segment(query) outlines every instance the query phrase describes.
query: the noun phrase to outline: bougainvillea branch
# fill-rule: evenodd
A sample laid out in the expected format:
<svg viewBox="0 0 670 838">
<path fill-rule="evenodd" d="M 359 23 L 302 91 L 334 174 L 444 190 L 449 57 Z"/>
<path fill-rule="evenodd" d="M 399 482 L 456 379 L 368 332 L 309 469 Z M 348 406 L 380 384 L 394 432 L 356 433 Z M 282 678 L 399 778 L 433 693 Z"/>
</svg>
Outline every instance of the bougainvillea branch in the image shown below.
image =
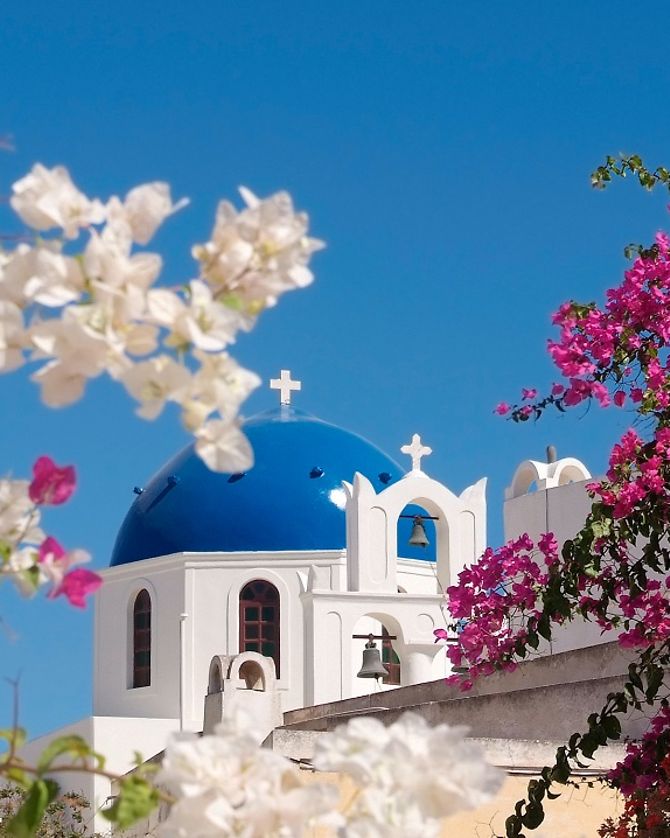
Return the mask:
<svg viewBox="0 0 670 838">
<path fill-rule="evenodd" d="M 552 317 L 559 335 L 548 342 L 548 351 L 564 381 L 553 385 L 543 397 L 533 388 L 524 388 L 516 405 L 501 401 L 494 411 L 518 423 L 540 418 L 547 409 L 565 411 L 577 405 L 595 403 L 604 408 L 629 408 L 646 422 L 626 432 L 612 450 L 605 478 L 586 484 L 593 507 L 578 535 L 559 547 L 552 533 L 546 533 L 535 543 L 525 534 L 497 550 L 487 549 L 479 561 L 461 573 L 457 584 L 447 590 L 449 609 L 458 624 L 458 642 L 449 644 L 447 654 L 458 673 L 453 679 L 469 690 L 475 678 L 497 670 L 514 668 L 520 660 L 535 652 L 565 621 L 584 619 L 615 635 L 620 645 L 636 655 L 621 690 L 608 696 L 607 704 L 588 717 L 585 732 L 575 733 L 537 780 L 530 782 L 527 799 L 520 801 L 506 823 L 507 838 L 518 838 L 544 820 L 543 801 L 604 744 L 621 736 L 620 716 L 647 705 L 655 711 L 649 735 L 640 743 L 630 745 L 626 759 L 607 779 L 628 800 L 622 821 L 605 825 L 601 834 L 610 838 L 659 835 L 651 830 L 668 823 L 668 688 L 666 675 L 670 654 L 670 237 L 659 231 L 650 247 L 630 246 L 625 250 L 632 261 L 620 284 L 607 291 L 604 304 L 565 302 Z M 670 172 L 662 166 L 650 172 L 637 156 L 610 158 L 592 176 L 593 185 L 601 189 L 615 177 L 635 176 L 643 187 L 670 186 Z M 437 631 L 437 639 L 446 639 L 446 631 Z"/>
</svg>

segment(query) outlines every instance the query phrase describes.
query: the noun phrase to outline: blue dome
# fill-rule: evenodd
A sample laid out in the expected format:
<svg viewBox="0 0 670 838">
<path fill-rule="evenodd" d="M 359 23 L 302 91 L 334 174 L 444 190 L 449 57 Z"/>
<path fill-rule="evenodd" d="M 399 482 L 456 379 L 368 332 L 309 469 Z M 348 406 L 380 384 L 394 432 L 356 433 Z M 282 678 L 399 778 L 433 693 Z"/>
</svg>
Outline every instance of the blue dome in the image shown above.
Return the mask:
<svg viewBox="0 0 670 838">
<path fill-rule="evenodd" d="M 176 552 L 218 552 L 340 549 L 345 547 L 345 525 L 343 480 L 351 481 L 356 471 L 364 473 L 378 492 L 405 474 L 398 464 L 362 437 L 289 407 L 282 407 L 258 415 L 245 422 L 244 429 L 254 449 L 255 466 L 244 474 L 223 474 L 210 471 L 189 445 L 169 461 L 150 481 L 132 505 L 119 531 L 112 555 L 111 567 Z"/>
</svg>

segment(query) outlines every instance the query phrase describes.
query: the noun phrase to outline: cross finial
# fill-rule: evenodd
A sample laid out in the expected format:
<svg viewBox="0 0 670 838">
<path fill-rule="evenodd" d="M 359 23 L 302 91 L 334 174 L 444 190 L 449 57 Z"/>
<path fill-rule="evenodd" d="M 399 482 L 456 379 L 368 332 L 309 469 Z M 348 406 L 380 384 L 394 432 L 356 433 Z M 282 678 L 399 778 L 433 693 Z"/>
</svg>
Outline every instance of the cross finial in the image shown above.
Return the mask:
<svg viewBox="0 0 670 838">
<path fill-rule="evenodd" d="M 422 457 L 432 454 L 432 450 L 430 447 L 423 445 L 419 434 L 414 434 L 412 438 L 412 442 L 401 447 L 401 452 L 411 456 L 412 460 L 412 472 L 421 472 L 421 461 Z"/>
<path fill-rule="evenodd" d="M 301 382 L 296 380 L 292 380 L 290 370 L 281 370 L 279 379 L 270 379 L 270 388 L 276 390 L 280 390 L 280 405 L 291 405 L 291 392 L 301 390 Z"/>
</svg>

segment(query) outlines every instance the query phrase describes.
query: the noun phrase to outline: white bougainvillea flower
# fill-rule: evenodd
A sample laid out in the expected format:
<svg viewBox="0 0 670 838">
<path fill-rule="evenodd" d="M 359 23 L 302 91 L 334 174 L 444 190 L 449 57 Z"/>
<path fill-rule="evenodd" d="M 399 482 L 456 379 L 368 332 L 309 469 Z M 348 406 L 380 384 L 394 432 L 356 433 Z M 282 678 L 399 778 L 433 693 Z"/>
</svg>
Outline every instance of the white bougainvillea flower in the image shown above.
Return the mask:
<svg viewBox="0 0 670 838">
<path fill-rule="evenodd" d="M 144 418 L 151 419 L 156 418 L 162 411 L 167 401 L 179 402 L 186 393 L 190 384 L 191 375 L 186 367 L 165 354 L 162 354 L 131 366 L 120 378 L 127 390 L 141 405 L 136 412 Z"/>
<path fill-rule="evenodd" d="M 37 231 L 61 228 L 65 236 L 70 239 L 78 238 L 80 228 L 104 222 L 105 217 L 105 209 L 99 200 L 91 200 L 78 190 L 71 180 L 68 170 L 61 165 L 50 169 L 36 163 L 30 173 L 13 184 L 10 204 L 25 224 Z"/>
<path fill-rule="evenodd" d="M 116 223 L 127 224 L 132 240 L 141 245 L 146 245 L 151 239 L 165 219 L 187 205 L 190 200 L 183 198 L 173 204 L 169 184 L 162 182 L 153 182 L 138 186 L 129 191 L 122 204 L 117 197 L 111 199 L 107 207 L 108 216 Z"/>
<path fill-rule="evenodd" d="M 0 542 L 13 543 L 21 540 L 28 544 L 39 544 L 43 538 L 43 534 L 39 527 L 40 513 L 29 496 L 29 481 L 3 478 L 0 482 Z"/>
<path fill-rule="evenodd" d="M 0 301 L 0 372 L 8 372 L 16 369 L 24 363 L 23 351 L 26 346 L 26 339 L 22 311 L 17 305 L 8 301 Z"/>
<path fill-rule="evenodd" d="M 200 366 L 193 376 L 190 389 L 187 396 L 182 402 L 184 425 L 190 430 L 196 430 L 212 412 L 216 411 L 224 417 L 231 418 L 236 415 L 242 402 L 262 383 L 259 376 L 241 366 L 227 353 L 210 354 L 196 350 L 192 353 L 196 359 L 200 361 Z"/>
<path fill-rule="evenodd" d="M 30 274 L 25 282 L 24 293 L 26 299 L 48 307 L 62 307 L 79 299 L 84 289 L 84 277 L 78 262 L 74 259 L 45 246 L 34 249 L 32 253 L 32 262 Z"/>
<path fill-rule="evenodd" d="M 77 401 L 83 394 L 87 379 L 96 377 L 104 371 L 121 363 L 119 347 L 111 346 L 103 329 L 97 330 L 93 324 L 96 320 L 91 316 L 98 313 L 93 306 L 76 306 L 66 308 L 61 318 L 54 318 L 34 324 L 29 331 L 30 341 L 35 350 L 34 357 L 52 359 L 33 374 L 32 379 L 40 384 L 42 400 L 50 407 L 61 407 Z"/>
<path fill-rule="evenodd" d="M 25 291 L 25 286 L 28 280 L 34 273 L 35 254 L 34 249 L 23 243 L 12 252 L 0 251 L 0 300 L 7 300 L 22 307 L 26 304 Z"/>
<path fill-rule="evenodd" d="M 189 283 L 189 292 L 185 303 L 175 292 L 165 289 L 154 289 L 147 294 L 147 305 L 150 316 L 159 324 L 170 330 L 168 341 L 170 345 L 183 349 L 193 346 L 206 352 L 218 352 L 234 341 L 238 331 L 248 325 L 248 320 L 240 313 L 214 300 L 211 289 L 202 281 L 194 280 Z"/>
<path fill-rule="evenodd" d="M 492 798 L 502 783 L 503 773 L 486 762 L 481 747 L 466 739 L 467 728 L 444 725 L 429 726 L 423 718 L 408 712 L 388 727 L 375 718 L 354 719 L 331 734 L 325 734 L 317 740 L 313 762 L 317 769 L 349 774 L 360 790 L 347 814 L 347 834 L 359 838 L 370 836 L 421 838 L 440 834 L 440 820 L 464 809 L 476 808 Z"/>
<path fill-rule="evenodd" d="M 0 299 L 8 300 L 24 307 L 33 302 L 50 307 L 61 307 L 80 298 L 84 285 L 84 278 L 80 266 L 76 260 L 61 253 L 61 245 L 57 242 L 48 242 L 38 247 L 32 248 L 22 243 L 0 266 Z"/>
<path fill-rule="evenodd" d="M 0 371 L 16 368 L 26 359 L 43 363 L 31 377 L 39 384 L 43 401 L 52 408 L 67 405 L 82 397 L 88 380 L 105 373 L 122 382 L 139 403 L 138 414 L 147 419 L 157 418 L 168 400 L 181 404 L 183 424 L 196 436 L 196 451 L 212 469 L 237 472 L 251 466 L 253 453 L 236 420 L 240 404 L 261 381 L 224 352 L 241 330 L 249 331 L 261 309 L 274 304 L 282 292 L 309 284 L 313 280 L 308 264 L 312 253 L 323 245 L 307 235 L 308 215 L 295 211 L 290 196 L 284 191 L 261 200 L 246 189 L 240 189 L 245 206 L 240 211 L 224 200 L 219 205 L 211 241 L 194 250 L 201 264 L 200 276 L 175 290 L 154 287 L 163 266 L 159 254 L 136 251 L 136 245 L 146 245 L 166 218 L 185 205 L 187 200 L 173 202 L 168 184 L 157 181 L 136 186 L 122 199 L 114 195 L 105 206 L 80 192 L 63 166 L 51 168 L 39 164 L 14 184 L 10 204 L 22 220 L 36 231 L 61 229 L 60 236 L 36 237 L 34 247 L 20 242 L 13 251 L 0 251 Z M 87 242 L 77 253 L 63 238 L 76 239 L 85 227 Z"/>
<path fill-rule="evenodd" d="M 247 313 L 256 314 L 263 309 L 276 303 L 278 296 L 285 291 L 308 285 L 314 277 L 307 266 L 312 253 L 323 247 L 323 242 L 307 237 L 308 217 L 306 213 L 295 213 L 289 193 L 280 192 L 264 200 L 259 199 L 247 189 L 241 187 L 240 192 L 248 207 L 238 213 L 234 206 L 225 200 L 219 204 L 211 241 L 193 248 L 193 255 L 200 262 L 201 276 L 214 287 L 216 295 L 243 308 Z"/>
<path fill-rule="evenodd" d="M 118 230 L 108 224 L 100 235 L 94 230 L 84 251 L 83 262 L 86 275 L 96 288 L 102 291 L 106 288 L 113 289 L 122 289 L 130 287 L 136 287 L 147 290 L 158 277 L 162 268 L 162 258 L 156 253 L 131 253 L 132 242 L 129 238 L 117 234 Z"/>
<path fill-rule="evenodd" d="M 320 816 L 329 812 L 337 805 L 338 793 L 334 787 L 315 784 L 302 785 L 297 769 L 284 757 L 258 746 L 258 741 L 244 724 L 240 729 L 229 720 L 218 728 L 215 736 L 179 735 L 169 742 L 157 781 L 178 798 L 165 821 L 157 828 L 160 838 L 204 838 L 208 836 L 243 836 L 247 838 L 297 838 Z"/>
<path fill-rule="evenodd" d="M 196 442 L 195 447 L 196 452 L 211 470 L 219 472 L 237 473 L 245 471 L 252 467 L 254 461 L 252 448 L 247 438 L 241 431 L 237 422 L 229 420 L 213 419 L 206 422 L 195 431 Z"/>
</svg>

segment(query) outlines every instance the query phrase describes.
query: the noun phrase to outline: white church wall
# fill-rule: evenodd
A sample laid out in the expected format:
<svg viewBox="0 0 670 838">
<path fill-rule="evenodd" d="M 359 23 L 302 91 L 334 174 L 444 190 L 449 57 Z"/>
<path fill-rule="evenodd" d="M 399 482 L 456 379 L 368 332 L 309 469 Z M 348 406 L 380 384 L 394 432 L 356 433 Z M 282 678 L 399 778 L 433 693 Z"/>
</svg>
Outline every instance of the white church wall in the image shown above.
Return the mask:
<svg viewBox="0 0 670 838">
<path fill-rule="evenodd" d="M 106 756 L 106 770 L 116 774 L 124 774 L 133 767 L 135 751 L 139 751 L 145 759 L 151 757 L 163 750 L 170 734 L 176 732 L 177 726 L 175 719 L 122 718 L 103 716 L 92 716 L 30 741 L 21 750 L 21 756 L 30 764 L 34 764 L 38 756 L 51 741 L 60 736 L 79 735 L 93 748 Z M 96 812 L 92 826 L 93 830 L 103 835 L 111 834 L 110 824 L 97 811 L 109 803 L 112 791 L 110 779 L 86 773 L 65 772 L 52 775 L 63 791 L 79 792 L 90 802 L 92 811 Z"/>
<path fill-rule="evenodd" d="M 434 642 L 433 630 L 444 623 L 441 609 L 442 598 L 436 595 L 398 594 L 368 594 L 361 592 L 335 592 L 312 590 L 301 595 L 305 610 L 305 705 L 317 704 L 350 697 L 370 691 L 370 683 L 355 678 L 361 664 L 363 640 L 354 640 L 353 635 L 365 633 L 366 627 L 373 628 L 382 623 L 398 638 L 393 644 L 401 664 L 401 685 L 431 680 L 434 658 L 442 651 Z"/>
<path fill-rule="evenodd" d="M 184 608 L 184 576 L 181 559 L 177 557 L 164 557 L 103 570 L 104 583 L 95 602 L 95 647 L 93 708 L 96 715 L 178 718 L 180 705 L 179 686 L 179 630 L 180 615 Z M 133 604 L 136 596 L 144 587 L 149 593 L 152 605 L 151 622 L 151 682 L 148 687 L 132 687 Z"/>
<path fill-rule="evenodd" d="M 343 567 L 342 551 L 305 551 L 301 553 L 270 553 L 187 555 L 185 566 L 190 574 L 185 609 L 188 615 L 185 625 L 187 650 L 184 675 L 186 687 L 184 709 L 188 726 L 202 725 L 203 704 L 211 657 L 222 654 L 234 655 L 240 652 L 239 627 L 239 597 L 245 585 L 260 578 L 277 587 L 280 599 L 280 668 L 277 686 L 284 711 L 304 705 L 304 653 L 305 617 L 300 596 L 312 566 L 325 573 L 326 584 L 330 585 L 338 567 Z"/>
<path fill-rule="evenodd" d="M 285 710 L 304 704 L 303 665 L 304 618 L 300 598 L 300 592 L 312 566 L 324 569 L 328 586 L 342 584 L 345 569 L 342 551 L 307 551 L 300 553 L 179 554 L 104 570 L 105 582 L 96 603 L 95 633 L 94 712 L 106 715 L 179 718 L 181 708 L 185 729 L 201 730 L 209 662 L 215 654 L 235 654 L 239 652 L 239 596 L 244 585 L 255 579 L 264 579 L 276 586 L 280 595 L 280 676 L 277 684 Z M 132 689 L 132 608 L 135 596 L 145 587 L 152 599 L 151 686 Z M 184 614 L 183 697 L 180 709 L 180 614 Z"/>
<path fill-rule="evenodd" d="M 560 546 L 581 529 L 593 503 L 585 489 L 588 479 L 532 491 L 511 498 L 511 490 L 504 504 L 504 531 L 506 540 L 513 539 L 526 532 L 535 542 L 544 532 L 553 532 Z M 603 634 L 596 624 L 578 619 L 555 630 L 552 645 L 539 649 L 544 654 L 561 652 L 612 641 L 612 633 Z"/>
<path fill-rule="evenodd" d="M 437 577 L 436 563 L 431 561 L 398 557 L 397 575 L 398 587 L 404 593 L 429 594 L 440 593 Z"/>
</svg>

